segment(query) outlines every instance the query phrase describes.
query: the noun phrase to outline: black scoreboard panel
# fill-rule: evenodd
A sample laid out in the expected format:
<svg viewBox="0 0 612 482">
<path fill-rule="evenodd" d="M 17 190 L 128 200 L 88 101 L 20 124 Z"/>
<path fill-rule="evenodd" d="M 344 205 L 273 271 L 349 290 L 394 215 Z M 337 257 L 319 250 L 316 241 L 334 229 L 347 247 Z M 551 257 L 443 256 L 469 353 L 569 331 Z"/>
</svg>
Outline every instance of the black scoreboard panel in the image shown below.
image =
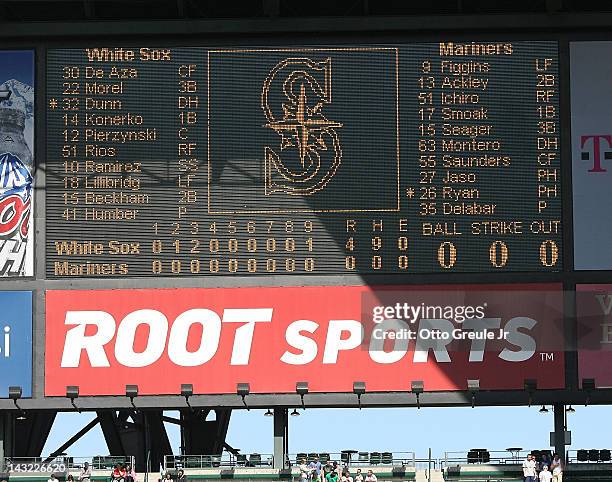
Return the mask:
<svg viewBox="0 0 612 482">
<path fill-rule="evenodd" d="M 558 44 L 550 41 L 455 42 L 445 39 L 434 43 L 300 47 L 148 47 L 49 49 L 47 56 L 47 277 L 136 277 L 159 276 L 309 274 L 558 271 L 562 270 Z"/>
</svg>

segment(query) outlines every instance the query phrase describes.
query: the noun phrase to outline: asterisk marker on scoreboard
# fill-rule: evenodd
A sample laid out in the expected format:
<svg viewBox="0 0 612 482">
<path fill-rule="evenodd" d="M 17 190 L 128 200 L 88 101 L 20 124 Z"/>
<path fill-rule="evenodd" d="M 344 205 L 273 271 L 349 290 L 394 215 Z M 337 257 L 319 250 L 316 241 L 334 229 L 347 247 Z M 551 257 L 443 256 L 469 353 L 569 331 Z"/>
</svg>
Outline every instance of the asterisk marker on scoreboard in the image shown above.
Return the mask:
<svg viewBox="0 0 612 482">
<path fill-rule="evenodd" d="M 49 100 L 49 105 L 51 109 L 56 109 L 58 106 L 58 101 L 55 99 L 53 98 Z"/>
<path fill-rule="evenodd" d="M 411 199 L 412 199 L 415 193 L 415 192 L 413 188 L 410 188 L 406 189 L 406 196 Z"/>
</svg>

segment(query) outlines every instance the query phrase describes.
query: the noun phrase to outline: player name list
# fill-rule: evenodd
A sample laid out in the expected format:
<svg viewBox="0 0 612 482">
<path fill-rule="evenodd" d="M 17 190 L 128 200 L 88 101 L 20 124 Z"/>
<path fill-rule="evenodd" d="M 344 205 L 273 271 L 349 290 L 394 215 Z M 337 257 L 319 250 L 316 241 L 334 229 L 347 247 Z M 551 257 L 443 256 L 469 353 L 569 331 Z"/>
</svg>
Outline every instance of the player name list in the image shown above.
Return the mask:
<svg viewBox="0 0 612 482">
<path fill-rule="evenodd" d="M 561 199 L 558 59 L 556 42 L 444 42 L 365 48 L 272 49 L 215 51 L 204 47 L 176 48 L 130 47 L 49 50 L 47 62 L 47 273 L 51 277 L 116 277 L 206 275 L 393 273 L 515 271 L 555 271 L 561 269 Z M 351 100 L 350 92 L 362 82 L 364 100 L 372 88 L 372 103 Z M 359 150 L 357 138 L 374 147 L 373 156 Z M 319 163 L 313 174 L 299 173 L 314 160 Z M 298 162 L 288 169 L 292 149 Z M 274 117 L 276 100 L 283 118 Z M 234 77 L 246 78 L 234 88 Z M 275 82 L 285 86 L 275 95 Z M 260 64 L 249 72 L 254 58 Z M 230 134 L 243 126 L 242 135 Z M 253 106 L 242 98 L 254 98 Z"/>
</svg>

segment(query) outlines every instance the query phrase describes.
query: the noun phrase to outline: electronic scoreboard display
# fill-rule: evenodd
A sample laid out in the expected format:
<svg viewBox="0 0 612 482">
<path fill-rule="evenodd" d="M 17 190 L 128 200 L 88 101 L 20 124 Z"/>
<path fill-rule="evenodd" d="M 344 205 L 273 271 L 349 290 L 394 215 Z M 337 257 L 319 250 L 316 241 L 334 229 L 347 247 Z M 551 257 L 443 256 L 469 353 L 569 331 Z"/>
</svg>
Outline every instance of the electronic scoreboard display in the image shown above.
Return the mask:
<svg viewBox="0 0 612 482">
<path fill-rule="evenodd" d="M 182 47 L 138 46 L 49 49 L 47 54 L 46 273 L 49 278 L 232 275 L 419 273 L 460 272 L 546 272 L 562 270 L 561 181 L 558 44 L 552 41 L 457 42 L 273 47 Z"/>
</svg>

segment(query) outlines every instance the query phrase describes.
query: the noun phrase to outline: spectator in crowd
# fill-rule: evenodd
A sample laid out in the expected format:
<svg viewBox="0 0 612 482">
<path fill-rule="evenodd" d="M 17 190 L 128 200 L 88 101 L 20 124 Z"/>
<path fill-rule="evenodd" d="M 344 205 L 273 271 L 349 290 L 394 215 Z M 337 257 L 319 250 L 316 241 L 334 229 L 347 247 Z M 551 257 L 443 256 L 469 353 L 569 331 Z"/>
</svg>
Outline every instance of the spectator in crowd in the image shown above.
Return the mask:
<svg viewBox="0 0 612 482">
<path fill-rule="evenodd" d="M 322 467 L 324 479 L 325 478 L 334 470 L 334 463 L 330 460 L 329 459 L 325 465 Z"/>
<path fill-rule="evenodd" d="M 337 470 L 334 469 L 326 475 L 326 481 L 329 482 L 338 482 L 338 478 L 339 479 Z"/>
<path fill-rule="evenodd" d="M 72 474 L 69 474 L 67 477 L 67 482 L 74 482 L 74 478 Z"/>
<path fill-rule="evenodd" d="M 550 468 L 551 468 L 553 478 L 552 479 L 553 482 L 562 482 L 563 474 L 563 464 L 558 454 L 555 453 L 552 460 Z"/>
<path fill-rule="evenodd" d="M 348 467 L 345 467 L 342 472 L 341 481 L 342 482 L 353 482 L 353 478 L 350 474 Z"/>
<path fill-rule="evenodd" d="M 172 477 L 172 473 L 171 475 L 170 471 L 166 471 L 164 480 L 165 482 L 169 482 L 173 480 Z"/>
<path fill-rule="evenodd" d="M 309 463 L 308 468 L 310 469 L 311 479 L 316 480 L 320 479 L 321 471 L 321 463 L 318 456 L 317 456 Z"/>
<path fill-rule="evenodd" d="M 377 477 L 373 472 L 371 469 L 370 470 L 369 469 L 365 478 L 365 482 L 377 482 Z"/>
<path fill-rule="evenodd" d="M 50 475 L 50 479 L 49 477 L 48 482 L 58 482 L 57 476 L 53 473 Z"/>
<path fill-rule="evenodd" d="M 526 482 L 536 482 L 537 478 L 536 471 L 536 464 L 534 456 L 532 454 L 528 454 L 526 459 L 522 465 L 523 474 Z"/>
<path fill-rule="evenodd" d="M 179 469 L 177 473 L 176 481 L 179 482 L 187 482 L 187 478 L 185 474 L 183 469 Z"/>
<path fill-rule="evenodd" d="M 548 453 L 543 453 L 542 455 L 542 459 L 539 465 L 539 469 L 542 470 L 543 470 L 543 466 L 545 465 L 548 467 L 550 467 L 552 461 Z"/>
<path fill-rule="evenodd" d="M 551 482 L 553 477 L 551 472 L 548 469 L 548 465 L 543 465 L 541 470 L 538 476 L 540 482 Z"/>
<path fill-rule="evenodd" d="M 116 464 L 116 465 L 112 472 L 111 477 L 112 481 L 115 482 L 126 482 L 126 472 L 124 467 L 120 464 Z"/>
<path fill-rule="evenodd" d="M 310 470 L 306 464 L 306 463 L 305 459 L 301 459 L 300 458 L 298 467 L 300 471 L 300 478 L 301 482 L 304 482 L 310 478 Z"/>
<path fill-rule="evenodd" d="M 133 468 L 129 463 L 126 467 L 126 478 L 127 482 L 137 482 L 137 475 Z"/>
<path fill-rule="evenodd" d="M 91 478 L 91 470 L 90 466 L 88 462 L 85 462 L 83 467 L 77 479 L 81 482 L 90 482 Z"/>
<path fill-rule="evenodd" d="M 361 468 L 358 468 L 354 479 L 354 482 L 364 482 L 364 478 L 362 473 Z"/>
</svg>

